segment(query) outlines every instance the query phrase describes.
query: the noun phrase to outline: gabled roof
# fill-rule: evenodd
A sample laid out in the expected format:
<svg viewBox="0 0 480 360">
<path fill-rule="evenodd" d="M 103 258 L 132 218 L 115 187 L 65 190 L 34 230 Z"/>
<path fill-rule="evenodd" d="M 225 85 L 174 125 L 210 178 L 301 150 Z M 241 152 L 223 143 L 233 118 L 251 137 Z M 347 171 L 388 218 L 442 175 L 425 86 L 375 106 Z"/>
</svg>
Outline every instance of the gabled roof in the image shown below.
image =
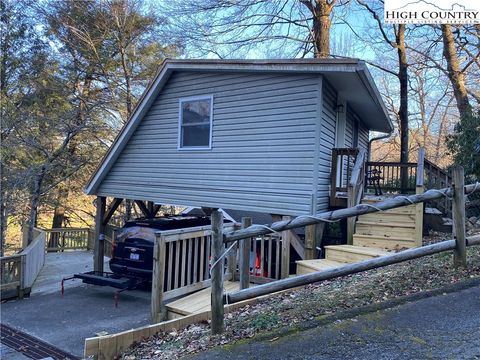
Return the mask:
<svg viewBox="0 0 480 360">
<path fill-rule="evenodd" d="M 116 160 L 141 120 L 153 103 L 173 72 L 178 71 L 242 72 L 301 73 L 322 74 L 349 103 L 369 129 L 382 132 L 390 132 L 394 129 L 379 92 L 364 62 L 357 59 L 305 59 L 283 60 L 193 60 L 179 59 L 175 60 L 167 59 L 163 63 L 154 79 L 145 91 L 130 118 L 122 129 L 87 185 L 85 189 L 87 194 L 94 194 L 97 188 Z"/>
</svg>

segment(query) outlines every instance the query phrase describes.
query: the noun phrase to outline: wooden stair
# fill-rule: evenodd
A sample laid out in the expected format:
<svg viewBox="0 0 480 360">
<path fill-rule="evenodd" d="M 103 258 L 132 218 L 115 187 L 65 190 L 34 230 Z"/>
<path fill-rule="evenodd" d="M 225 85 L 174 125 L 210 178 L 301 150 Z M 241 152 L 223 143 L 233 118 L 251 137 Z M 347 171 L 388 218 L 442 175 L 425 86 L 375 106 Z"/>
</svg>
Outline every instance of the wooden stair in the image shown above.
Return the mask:
<svg viewBox="0 0 480 360">
<path fill-rule="evenodd" d="M 174 319 L 197 313 L 198 313 L 210 310 L 211 304 L 211 287 L 209 287 L 181 298 L 167 304 L 166 305 L 168 320 Z M 231 292 L 239 290 L 239 282 L 225 281 L 224 283 L 224 287 L 227 292 Z M 253 287 L 253 284 L 249 285 Z"/>
<path fill-rule="evenodd" d="M 420 246 L 422 239 L 422 217 L 423 213 L 421 205 L 411 205 L 403 207 L 359 216 L 353 237 L 353 245 L 342 245 L 326 246 L 325 259 L 303 260 L 297 262 L 297 275 L 305 274 L 311 272 L 326 270 L 341 266 L 347 263 L 352 263 L 362 261 L 381 256 L 387 255 L 393 251 Z M 384 199 L 377 197 L 367 197 L 362 200 L 362 203 L 373 204 Z"/>
<path fill-rule="evenodd" d="M 422 208 L 417 204 L 359 216 L 356 223 L 355 232 L 353 236 L 353 245 L 358 246 L 373 247 L 391 250 L 399 250 L 405 248 L 411 248 L 421 245 L 422 228 L 418 234 L 420 224 L 417 224 L 418 213 L 420 210 L 420 218 L 422 215 Z M 379 197 L 365 197 L 361 203 L 374 204 L 383 199 Z"/>
<path fill-rule="evenodd" d="M 326 270 L 341 266 L 347 263 L 352 263 L 366 260 L 390 254 L 387 251 L 379 248 L 375 248 L 359 246 L 343 245 L 334 245 L 330 246 L 326 246 L 326 259 L 301 260 L 296 262 L 297 266 L 297 275 L 300 275 L 312 272 Z"/>
</svg>

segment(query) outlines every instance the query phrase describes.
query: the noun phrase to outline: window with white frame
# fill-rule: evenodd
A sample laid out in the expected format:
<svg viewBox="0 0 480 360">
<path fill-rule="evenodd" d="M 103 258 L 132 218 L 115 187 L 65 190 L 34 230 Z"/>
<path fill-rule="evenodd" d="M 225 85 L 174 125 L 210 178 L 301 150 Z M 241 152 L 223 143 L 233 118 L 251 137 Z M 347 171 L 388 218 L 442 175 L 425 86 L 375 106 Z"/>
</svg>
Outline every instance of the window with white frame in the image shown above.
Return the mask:
<svg viewBox="0 0 480 360">
<path fill-rule="evenodd" d="M 198 97 L 181 98 L 179 102 L 180 107 L 179 112 L 179 128 L 178 149 L 210 149 L 211 147 L 213 108 L 213 96 L 196 96 Z"/>
</svg>

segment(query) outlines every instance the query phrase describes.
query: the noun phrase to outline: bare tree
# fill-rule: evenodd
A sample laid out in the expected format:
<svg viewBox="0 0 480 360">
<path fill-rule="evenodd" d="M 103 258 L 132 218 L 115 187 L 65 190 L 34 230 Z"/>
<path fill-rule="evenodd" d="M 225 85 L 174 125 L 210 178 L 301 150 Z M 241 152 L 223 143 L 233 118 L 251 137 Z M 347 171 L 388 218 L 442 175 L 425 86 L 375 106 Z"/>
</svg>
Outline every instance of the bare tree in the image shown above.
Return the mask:
<svg viewBox="0 0 480 360">
<path fill-rule="evenodd" d="M 377 67 L 397 77 L 399 81 L 400 91 L 399 99 L 400 104 L 398 112 L 400 127 L 400 162 L 404 163 L 408 163 L 409 133 L 408 104 L 408 64 L 405 40 L 405 24 L 396 24 L 392 25 L 393 38 L 390 38 L 388 32 L 379 15 L 380 11 L 383 11 L 383 6 L 380 8 L 374 8 L 366 2 L 358 0 L 359 4 L 363 6 L 372 16 L 382 37 L 387 45 L 396 50 L 398 62 L 398 71 L 393 71 L 378 64 L 373 64 Z"/>
<path fill-rule="evenodd" d="M 289 58 L 312 56 L 320 58 L 330 56 L 330 49 L 332 18 L 335 6 L 343 5 L 349 1 L 327 0 L 244 0 L 233 1 L 223 0 L 210 0 L 189 2 L 177 0 L 165 3 L 164 11 L 171 16 L 175 16 L 176 20 L 170 24 L 171 31 L 184 43 L 191 54 L 196 52 L 200 55 L 213 54 L 221 58 L 235 58 L 256 55 L 267 52 L 271 56 L 285 57 Z"/>
<path fill-rule="evenodd" d="M 452 26 L 446 24 L 441 26 L 443 43 L 443 54 L 447 63 L 448 77 L 451 83 L 460 115 L 463 118 L 471 115 L 471 111 L 472 109 L 469 100 L 467 89 L 465 83 L 464 75 L 460 68 L 460 64 L 455 45 L 454 37 L 452 31 Z M 474 59 L 478 62 L 478 54 Z"/>
</svg>

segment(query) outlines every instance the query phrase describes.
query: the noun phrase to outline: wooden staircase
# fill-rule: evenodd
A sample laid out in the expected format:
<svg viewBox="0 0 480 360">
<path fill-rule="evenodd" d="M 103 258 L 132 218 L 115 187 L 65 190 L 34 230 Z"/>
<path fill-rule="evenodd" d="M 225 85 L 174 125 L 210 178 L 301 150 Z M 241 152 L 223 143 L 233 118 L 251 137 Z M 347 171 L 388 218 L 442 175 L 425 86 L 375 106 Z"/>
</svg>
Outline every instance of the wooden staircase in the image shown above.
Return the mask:
<svg viewBox="0 0 480 360">
<path fill-rule="evenodd" d="M 325 259 L 303 260 L 297 262 L 297 275 L 339 267 L 347 263 L 352 263 L 362 261 L 381 256 L 407 248 L 421 246 L 422 236 L 422 223 L 423 211 L 422 204 L 403 207 L 359 216 L 355 228 L 352 245 L 340 245 L 326 246 Z M 384 198 L 372 196 L 366 196 L 361 203 L 373 204 L 384 199 Z"/>
</svg>

